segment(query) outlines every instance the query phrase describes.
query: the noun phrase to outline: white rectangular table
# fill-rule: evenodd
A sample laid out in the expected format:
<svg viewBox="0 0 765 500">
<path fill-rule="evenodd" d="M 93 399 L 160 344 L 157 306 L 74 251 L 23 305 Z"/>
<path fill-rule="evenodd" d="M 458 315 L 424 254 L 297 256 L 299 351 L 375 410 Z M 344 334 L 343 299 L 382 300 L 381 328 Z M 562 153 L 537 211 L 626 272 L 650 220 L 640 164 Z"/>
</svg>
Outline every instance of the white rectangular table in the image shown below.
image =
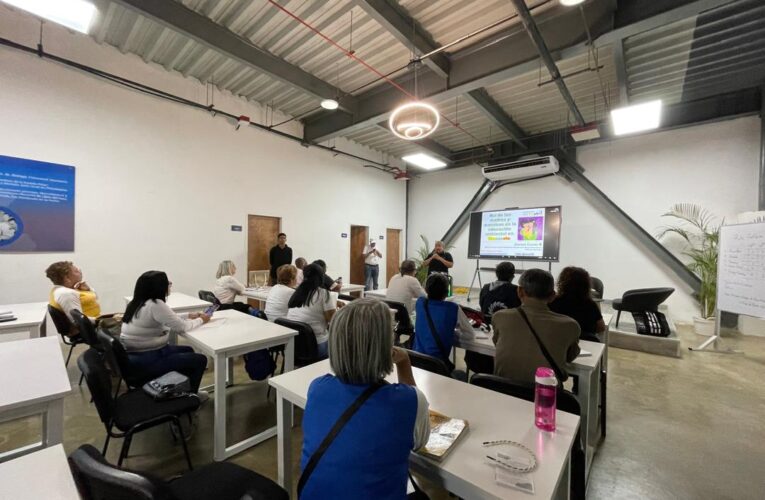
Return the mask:
<svg viewBox="0 0 765 500">
<path fill-rule="evenodd" d="M 181 293 L 173 292 L 167 297 L 166 301 L 167 305 L 176 313 L 203 312 L 212 304 L 196 297 Z M 124 299 L 126 304 L 132 300 L 132 296 L 125 296 Z"/>
<path fill-rule="evenodd" d="M 29 333 L 30 338 L 37 338 L 46 335 L 45 328 L 48 302 L 37 302 L 31 303 L 0 305 L 0 311 L 11 311 L 16 318 L 12 321 L 0 323 L 0 334 L 23 333 Z"/>
<path fill-rule="evenodd" d="M 284 355 L 285 372 L 292 370 L 294 359 L 294 338 L 298 333 L 288 328 L 233 310 L 217 311 L 210 322 L 188 332 L 181 334 L 195 350 L 214 358 L 214 460 L 221 461 L 276 435 L 276 427 L 271 428 L 234 445 L 227 446 L 226 441 L 226 387 L 228 359 L 253 351 L 286 344 Z"/>
<path fill-rule="evenodd" d="M 365 292 L 365 296 L 368 296 L 381 299 L 386 299 L 387 297 L 387 288 L 382 288 L 384 289 L 370 290 L 369 290 Z"/>
<path fill-rule="evenodd" d="M 556 415 L 557 429 L 555 433 L 542 432 L 534 426 L 534 407 L 532 403 L 415 368 L 414 374 L 418 387 L 427 397 L 431 409 L 449 416 L 468 420 L 469 429 L 442 462 L 435 462 L 416 453 L 410 454 L 410 465 L 413 470 L 461 498 L 472 499 L 491 499 L 568 498 L 570 474 L 569 455 L 579 424 L 579 417 L 561 412 Z M 291 416 L 293 405 L 305 408 L 308 388 L 313 379 L 331 372 L 328 359 L 270 379 L 268 383 L 277 389 L 278 447 L 278 482 L 290 492 L 292 491 Z M 540 466 L 532 473 L 536 491 L 534 496 L 495 484 L 493 467 L 485 463 L 486 448 L 482 447 L 483 442 L 510 438 L 532 449 L 537 457 Z M 395 373 L 386 378 L 393 383 L 397 380 Z"/>
<path fill-rule="evenodd" d="M 0 344 L 0 422 L 8 421 L 40 414 L 42 415 L 42 441 L 0 454 L 0 462 L 43 448 L 62 443 L 64 414 L 63 405 L 64 397 L 71 392 L 71 388 L 58 337 L 47 337 L 6 342 Z"/>
<path fill-rule="evenodd" d="M 13 460 L 0 464 L 0 500 L 39 499 L 74 500 L 81 500 L 67 461 L 67 457 L 61 443 Z"/>
</svg>

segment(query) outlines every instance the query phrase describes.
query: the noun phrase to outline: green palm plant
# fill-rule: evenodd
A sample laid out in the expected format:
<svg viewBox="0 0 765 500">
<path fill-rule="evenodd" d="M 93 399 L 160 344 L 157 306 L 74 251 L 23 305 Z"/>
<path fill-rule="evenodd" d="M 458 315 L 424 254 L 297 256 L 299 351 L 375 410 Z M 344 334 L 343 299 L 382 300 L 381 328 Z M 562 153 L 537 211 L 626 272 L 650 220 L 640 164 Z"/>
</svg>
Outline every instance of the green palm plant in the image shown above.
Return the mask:
<svg viewBox="0 0 765 500">
<path fill-rule="evenodd" d="M 671 234 L 679 236 L 684 242 L 685 248 L 682 253 L 689 261 L 686 265 L 688 269 L 697 275 L 701 281 L 701 286 L 695 297 L 699 303 L 702 318 L 707 319 L 714 315 L 716 306 L 716 297 L 719 235 L 721 224 L 715 222 L 715 216 L 705 209 L 698 205 L 689 203 L 675 204 L 661 217 L 667 217 L 675 220 L 675 224 L 663 227 L 657 236 L 659 240 Z"/>
<path fill-rule="evenodd" d="M 415 276 L 418 280 L 424 286 L 427 276 L 428 267 L 423 264 L 424 260 L 426 260 L 432 249 L 428 239 L 424 235 L 420 235 L 423 244 L 417 251 L 417 257 L 411 259 L 416 263 L 417 268 Z M 449 245 L 445 247 L 445 251 L 452 249 L 454 245 Z"/>
</svg>

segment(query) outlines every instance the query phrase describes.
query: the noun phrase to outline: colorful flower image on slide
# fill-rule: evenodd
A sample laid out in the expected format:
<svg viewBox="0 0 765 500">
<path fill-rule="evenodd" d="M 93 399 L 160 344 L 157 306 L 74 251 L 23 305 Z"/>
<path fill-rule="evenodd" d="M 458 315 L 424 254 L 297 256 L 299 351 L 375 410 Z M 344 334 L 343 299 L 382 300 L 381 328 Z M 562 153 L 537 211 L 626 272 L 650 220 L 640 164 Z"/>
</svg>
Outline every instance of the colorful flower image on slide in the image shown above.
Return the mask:
<svg viewBox="0 0 765 500">
<path fill-rule="evenodd" d="M 19 216 L 9 209 L 10 208 L 0 206 L 0 246 L 4 246 L 13 242 L 19 238 L 23 232 L 23 224 Z"/>
<path fill-rule="evenodd" d="M 518 222 L 518 228 L 517 241 L 538 241 L 543 239 L 544 223 L 544 217 L 540 216 L 536 217 L 519 217 Z"/>
</svg>

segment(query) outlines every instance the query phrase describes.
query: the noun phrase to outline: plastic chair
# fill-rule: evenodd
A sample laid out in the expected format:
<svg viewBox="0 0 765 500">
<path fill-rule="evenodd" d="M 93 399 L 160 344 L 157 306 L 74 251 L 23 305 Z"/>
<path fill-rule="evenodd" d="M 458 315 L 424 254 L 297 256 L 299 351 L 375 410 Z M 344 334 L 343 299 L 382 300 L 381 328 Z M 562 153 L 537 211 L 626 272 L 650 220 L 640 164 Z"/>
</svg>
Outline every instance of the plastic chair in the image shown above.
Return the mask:
<svg viewBox="0 0 765 500">
<path fill-rule="evenodd" d="M 396 324 L 394 332 L 395 333 L 396 345 L 401 345 L 400 338 L 403 334 L 411 337 L 414 333 L 414 328 L 411 322 L 411 318 L 408 310 L 404 304 L 400 302 L 389 300 L 383 300 L 391 309 L 395 310 L 395 318 Z"/>
<path fill-rule="evenodd" d="M 321 360 L 318 355 L 318 347 L 315 335 L 311 326 L 306 323 L 285 319 L 287 318 L 279 318 L 273 323 L 298 331 L 298 335 L 295 339 L 294 360 L 295 367 L 301 367 L 309 365 Z"/>
<path fill-rule="evenodd" d="M 141 374 L 134 369 L 131 364 L 127 353 L 120 340 L 99 329 L 97 335 L 104 357 L 114 373 L 119 378 L 116 390 L 114 396 L 118 395 L 122 381 L 124 381 L 128 389 L 140 388 L 152 378 Z"/>
<path fill-rule="evenodd" d="M 85 343 L 84 339 L 79 335 L 71 336 L 74 331 L 76 331 L 73 323 L 69 319 L 64 312 L 48 304 L 48 313 L 50 316 L 58 333 L 61 337 L 64 344 L 69 346 L 69 351 L 66 359 L 65 366 L 68 366 L 74 347 L 81 344 Z M 81 378 L 80 383 L 83 382 Z"/>
<path fill-rule="evenodd" d="M 658 306 L 662 303 L 674 292 L 675 288 L 665 287 L 660 288 L 650 288 L 629 290 L 624 293 L 621 299 L 614 299 L 612 302 L 612 308 L 617 311 L 617 315 L 615 327 L 618 327 L 621 311 L 637 313 L 642 312 L 658 312 Z"/>
<path fill-rule="evenodd" d="M 596 277 L 591 277 L 590 279 L 591 283 L 591 288 L 593 291 L 593 298 L 599 299 L 603 299 L 604 293 L 604 286 L 602 280 Z"/>
<path fill-rule="evenodd" d="M 199 290 L 198 295 L 199 299 L 214 304 L 221 305 L 220 301 L 215 296 L 212 291 L 203 290 Z"/>
<path fill-rule="evenodd" d="M 82 445 L 69 456 L 70 468 L 80 493 L 85 500 L 120 500 L 124 499 L 139 500 L 241 500 L 245 499 L 288 500 L 287 492 L 269 479 L 245 468 L 228 462 L 214 462 L 168 482 L 146 474 L 120 469 L 109 464 L 99 452 L 91 445 Z"/>
<path fill-rule="evenodd" d="M 447 377 L 451 377 L 452 375 L 450 368 L 444 361 L 436 357 L 414 351 L 413 350 L 405 349 L 409 356 L 412 366 L 440 375 Z"/>
</svg>

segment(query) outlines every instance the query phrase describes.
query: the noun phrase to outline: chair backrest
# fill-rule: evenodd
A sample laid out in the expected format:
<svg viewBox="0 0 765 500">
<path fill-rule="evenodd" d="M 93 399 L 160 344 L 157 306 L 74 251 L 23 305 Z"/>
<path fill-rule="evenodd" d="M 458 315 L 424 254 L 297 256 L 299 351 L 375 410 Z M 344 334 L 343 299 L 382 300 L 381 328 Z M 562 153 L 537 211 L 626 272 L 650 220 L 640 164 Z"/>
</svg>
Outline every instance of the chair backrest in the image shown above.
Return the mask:
<svg viewBox="0 0 765 500">
<path fill-rule="evenodd" d="M 213 292 L 205 290 L 199 290 L 198 292 L 198 296 L 200 300 L 206 301 L 211 303 L 220 305 L 221 303 L 213 293 Z"/>
<path fill-rule="evenodd" d="M 51 305 L 48 305 L 48 312 L 51 318 L 58 333 L 63 336 L 67 336 L 71 334 L 74 326 L 64 312 L 56 308 Z"/>
<path fill-rule="evenodd" d="M 108 364 L 116 374 L 124 380 L 129 387 L 138 387 L 140 381 L 134 380 L 133 371 L 127 353 L 119 339 L 99 329 L 97 332 L 97 336 L 101 349 Z"/>
<path fill-rule="evenodd" d="M 411 350 L 406 349 L 410 359 L 412 366 L 444 376 L 451 377 L 451 371 L 444 361 L 438 358 Z"/>
<path fill-rule="evenodd" d="M 404 331 L 408 331 L 412 329 L 411 319 L 408 311 L 406 307 L 403 303 L 395 301 L 389 300 L 383 300 L 390 308 L 396 311 L 395 315 L 395 319 L 397 323 L 397 330 L 399 333 Z"/>
<path fill-rule="evenodd" d="M 278 318 L 273 323 L 298 331 L 298 334 L 295 340 L 295 355 L 294 364 L 299 367 L 308 365 L 318 361 L 318 347 L 315 335 L 312 328 L 309 324 L 302 322 L 290 320 L 283 318 Z"/>
<path fill-rule="evenodd" d="M 590 278 L 592 291 L 594 289 L 593 298 L 602 299 L 604 292 L 604 286 L 602 280 L 596 277 L 591 276 Z"/>
<path fill-rule="evenodd" d="M 76 484 L 81 495 L 86 500 L 169 500 L 175 499 L 168 485 L 162 481 L 142 474 L 118 468 L 109 464 L 93 446 L 85 444 L 81 446 L 70 454 L 68 461 Z"/>
<path fill-rule="evenodd" d="M 84 376 L 94 402 L 102 422 L 106 425 L 110 422 L 113 416 L 114 408 L 114 401 L 112 395 L 112 386 L 111 379 L 100 353 L 91 347 L 81 355 L 77 361 L 78 366 Z"/>
<path fill-rule="evenodd" d="M 72 310 L 71 314 L 78 328 L 79 334 L 88 345 L 100 351 L 102 348 L 96 336 L 96 329 L 92 321 L 79 310 Z"/>
<path fill-rule="evenodd" d="M 351 295 L 345 294 L 338 294 L 338 299 L 341 300 L 352 301 L 358 298 L 356 297 Z"/>
<path fill-rule="evenodd" d="M 534 384 L 518 382 L 494 375 L 486 374 L 476 374 L 471 379 L 470 383 L 474 385 L 532 402 L 535 400 L 535 388 Z M 556 406 L 558 410 L 577 415 L 581 415 L 581 408 L 579 402 L 573 394 L 564 390 L 559 390 L 556 399 Z"/>
<path fill-rule="evenodd" d="M 656 312 L 659 305 L 665 301 L 674 291 L 674 288 L 668 287 L 662 287 L 660 288 L 652 288 L 628 290 L 623 294 L 621 308 L 626 311 L 635 312 L 641 312 L 645 311 Z"/>
</svg>

